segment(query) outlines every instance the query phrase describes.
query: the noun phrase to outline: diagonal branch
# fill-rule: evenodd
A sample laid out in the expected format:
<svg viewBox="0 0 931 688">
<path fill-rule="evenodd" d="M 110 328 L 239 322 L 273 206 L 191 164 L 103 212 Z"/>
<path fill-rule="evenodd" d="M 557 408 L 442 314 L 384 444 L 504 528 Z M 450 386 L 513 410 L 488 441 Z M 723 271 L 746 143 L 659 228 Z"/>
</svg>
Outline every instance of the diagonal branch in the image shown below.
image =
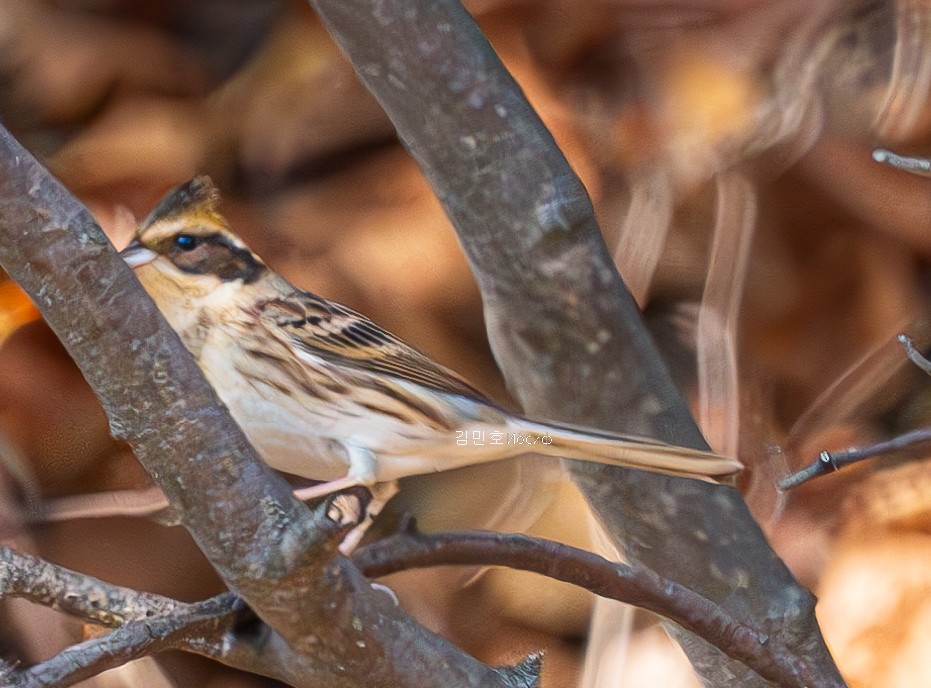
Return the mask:
<svg viewBox="0 0 931 688">
<path fill-rule="evenodd" d="M 491 345 L 511 389 L 531 414 L 650 436 L 697 449 L 706 446 L 682 398 L 669 377 L 600 236 L 589 197 L 547 131 L 462 5 L 455 0 L 434 0 L 414 4 L 401 0 L 310 0 L 370 91 L 381 103 L 455 225 L 482 292 Z M 842 680 L 824 644 L 813 613 L 814 598 L 798 584 L 770 547 L 739 494 L 730 487 L 605 467 L 573 466 L 573 474 L 603 521 L 633 562 L 652 568 L 718 602 L 733 615 L 796 650 L 790 682 L 842 687 Z M 760 678 L 687 633 L 676 631 L 700 675 L 717 684 L 738 677 L 748 686 L 764 685 Z"/>
<path fill-rule="evenodd" d="M 68 648 L 49 660 L 25 669 L 8 669 L 4 685 L 20 687 L 69 685 L 142 656 L 170 649 L 179 649 L 207 656 L 237 668 L 284 678 L 287 672 L 269 672 L 276 662 L 289 660 L 292 654 L 279 637 L 267 630 L 261 643 L 255 642 L 255 633 L 239 635 L 237 626 L 252 615 L 235 594 L 225 593 L 205 601 L 191 604 L 109 583 L 0 546 L 0 597 L 21 597 L 37 604 L 48 606 L 92 624 L 118 629 L 108 634 Z"/>
<path fill-rule="evenodd" d="M 270 470 L 256 455 L 174 333 L 84 207 L 5 130 L 0 127 L 0 266 L 25 289 L 75 360 L 102 403 L 114 435 L 129 442 L 141 462 L 179 512 L 182 521 L 223 579 L 281 637 L 280 653 L 268 655 L 263 671 L 299 686 L 319 685 L 350 686 L 364 680 L 370 685 L 505 685 L 508 680 L 414 623 L 381 594 L 374 592 L 358 570 L 335 552 L 343 527 L 318 508 L 314 513 L 293 498 L 286 482 Z"/>
<path fill-rule="evenodd" d="M 165 597 L 112 585 L 86 575 L 50 563 L 31 555 L 16 552 L 0 545 L 0 597 L 21 597 L 37 604 L 51 607 L 89 622 L 108 627 L 118 627 L 126 621 L 173 613 L 186 605 Z"/>
<path fill-rule="evenodd" d="M 27 669 L 11 672 L 4 684 L 14 688 L 37 688 L 69 686 L 137 658 L 171 649 L 189 649 L 192 644 L 203 644 L 203 638 L 221 636 L 223 630 L 234 620 L 238 604 L 240 612 L 242 607 L 235 595 L 228 593 L 196 604 L 181 605 L 171 613 L 151 618 L 132 619 L 106 635 L 91 639 L 70 647 L 52 658 Z"/>
</svg>

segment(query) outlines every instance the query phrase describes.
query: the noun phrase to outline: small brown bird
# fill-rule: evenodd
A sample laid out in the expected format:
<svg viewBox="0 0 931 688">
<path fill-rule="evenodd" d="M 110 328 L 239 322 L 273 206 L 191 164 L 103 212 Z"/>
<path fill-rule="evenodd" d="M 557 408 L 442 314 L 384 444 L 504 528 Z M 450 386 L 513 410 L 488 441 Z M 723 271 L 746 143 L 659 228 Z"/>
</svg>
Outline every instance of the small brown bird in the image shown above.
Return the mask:
<svg viewBox="0 0 931 688">
<path fill-rule="evenodd" d="M 231 230 L 216 209 L 218 194 L 209 177 L 199 177 L 169 192 L 138 229 L 135 240 L 121 253 L 200 365 L 208 379 L 256 449 L 273 468 L 324 483 L 301 495 L 316 497 L 355 485 L 388 486 L 403 477 L 449 470 L 531 453 L 639 468 L 689 476 L 725 476 L 741 469 L 735 459 L 636 437 L 528 419 L 505 411 L 457 375 L 353 310 L 295 287 L 267 267 Z"/>
</svg>

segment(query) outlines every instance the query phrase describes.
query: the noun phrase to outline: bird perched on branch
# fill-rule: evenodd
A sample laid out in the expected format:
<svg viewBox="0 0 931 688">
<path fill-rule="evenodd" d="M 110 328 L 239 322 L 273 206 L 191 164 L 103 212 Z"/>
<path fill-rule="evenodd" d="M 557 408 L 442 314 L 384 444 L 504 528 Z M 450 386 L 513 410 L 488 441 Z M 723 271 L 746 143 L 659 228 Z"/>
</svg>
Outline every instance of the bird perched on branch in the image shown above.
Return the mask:
<svg viewBox="0 0 931 688">
<path fill-rule="evenodd" d="M 510 413 L 491 401 L 458 375 L 351 309 L 296 287 L 268 268 L 229 227 L 217 210 L 218 192 L 209 178 L 201 176 L 169 192 L 139 227 L 134 241 L 121 253 L 194 357 L 252 444 L 271 467 L 322 483 L 302 492 L 306 499 L 353 486 L 390 486 L 402 478 L 490 462 L 531 453 L 658 471 L 676 475 L 711 477 L 733 474 L 741 468 L 735 459 L 637 437 L 529 419 Z"/>
</svg>

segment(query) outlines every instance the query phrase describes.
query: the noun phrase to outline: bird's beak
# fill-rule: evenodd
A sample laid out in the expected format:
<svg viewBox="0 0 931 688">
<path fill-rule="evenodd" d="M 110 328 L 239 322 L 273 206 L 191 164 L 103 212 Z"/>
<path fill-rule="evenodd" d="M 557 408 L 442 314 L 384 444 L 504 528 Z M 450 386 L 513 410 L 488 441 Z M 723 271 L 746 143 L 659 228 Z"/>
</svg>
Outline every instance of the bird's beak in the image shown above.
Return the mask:
<svg viewBox="0 0 931 688">
<path fill-rule="evenodd" d="M 121 257 L 131 268 L 135 268 L 153 261 L 157 256 L 157 254 L 143 245 L 137 240 L 133 240 L 129 245 L 120 252 Z"/>
</svg>

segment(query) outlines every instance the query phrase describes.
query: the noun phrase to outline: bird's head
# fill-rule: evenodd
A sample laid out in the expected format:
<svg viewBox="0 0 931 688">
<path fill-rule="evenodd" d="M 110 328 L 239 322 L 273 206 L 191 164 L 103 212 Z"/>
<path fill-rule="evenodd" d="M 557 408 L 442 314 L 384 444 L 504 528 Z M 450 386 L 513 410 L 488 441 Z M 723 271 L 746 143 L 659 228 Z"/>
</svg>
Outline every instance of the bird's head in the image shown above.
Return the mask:
<svg viewBox="0 0 931 688">
<path fill-rule="evenodd" d="M 140 281 L 164 311 L 167 302 L 183 302 L 190 306 L 193 301 L 253 284 L 269 272 L 266 266 L 229 227 L 226 221 L 216 210 L 220 195 L 209 177 L 199 176 L 167 193 L 158 205 L 138 227 L 134 241 L 121 252 L 122 257 L 135 271 Z"/>
</svg>

